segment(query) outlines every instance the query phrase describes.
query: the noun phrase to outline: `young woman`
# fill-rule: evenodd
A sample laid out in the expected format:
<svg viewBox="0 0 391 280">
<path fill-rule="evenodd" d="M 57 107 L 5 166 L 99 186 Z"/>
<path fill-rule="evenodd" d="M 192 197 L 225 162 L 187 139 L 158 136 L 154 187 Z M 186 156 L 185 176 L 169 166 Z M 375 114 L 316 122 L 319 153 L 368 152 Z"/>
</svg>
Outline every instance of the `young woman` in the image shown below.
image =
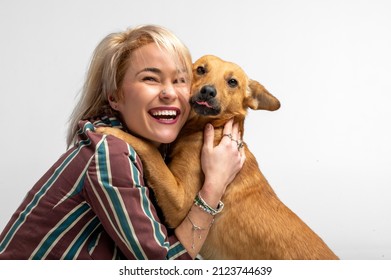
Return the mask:
<svg viewBox="0 0 391 280">
<path fill-rule="evenodd" d="M 160 148 L 175 140 L 188 116 L 192 61 L 188 50 L 179 39 L 163 27 L 147 25 L 108 35 L 103 39 L 94 52 L 80 100 L 71 117 L 68 139 L 69 150 L 50 168 L 28 193 L 0 236 L 0 259 L 194 259 L 201 248 L 213 220 L 211 214 L 199 207 L 192 206 L 186 219 L 174 230 L 167 229 L 159 217 L 159 210 L 152 192 L 145 183 L 140 158 L 131 146 L 117 138 L 96 133 L 95 128 L 101 126 L 117 127 L 135 135 L 148 139 Z M 227 185 L 231 182 L 242 166 L 245 158 L 234 142 L 224 137 L 218 146 L 213 145 L 214 132 L 212 125 L 206 125 L 201 159 L 205 178 L 200 194 L 209 208 L 217 208 Z M 225 132 L 238 139 L 238 127 L 230 121 L 225 126 Z M 202 228 L 202 238 L 194 241 L 192 231 L 195 225 Z"/>
</svg>

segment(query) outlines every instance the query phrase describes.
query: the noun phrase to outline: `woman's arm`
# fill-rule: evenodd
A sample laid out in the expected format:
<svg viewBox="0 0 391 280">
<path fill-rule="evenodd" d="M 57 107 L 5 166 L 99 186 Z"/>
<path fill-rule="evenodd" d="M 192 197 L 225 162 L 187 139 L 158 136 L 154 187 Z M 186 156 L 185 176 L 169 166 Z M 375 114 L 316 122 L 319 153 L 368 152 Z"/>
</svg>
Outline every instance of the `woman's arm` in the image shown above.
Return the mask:
<svg viewBox="0 0 391 280">
<path fill-rule="evenodd" d="M 160 222 L 155 208 L 151 201 L 149 190 L 144 183 L 141 161 L 133 149 L 127 144 L 118 138 L 99 135 L 98 137 L 103 137 L 101 141 L 97 146 L 95 155 L 88 168 L 83 190 L 87 201 L 97 215 L 105 230 L 128 259 L 170 259 L 180 258 L 191 259 L 186 251 L 174 235 L 168 236 L 166 227 Z"/>
<path fill-rule="evenodd" d="M 245 158 L 243 150 L 238 151 L 236 142 L 232 141 L 227 137 L 223 137 L 218 146 L 214 147 L 214 131 L 213 126 L 207 125 L 204 134 L 204 144 L 202 149 L 201 162 L 205 178 L 200 194 L 207 204 L 214 208 L 216 208 L 227 186 L 234 178 L 243 165 Z M 187 215 L 175 230 L 175 236 L 169 238 L 178 238 L 179 240 L 193 258 L 198 254 L 212 225 L 213 217 L 199 207 L 193 205 Z M 144 203 L 139 204 L 140 196 L 137 192 L 139 190 L 131 184 L 140 185 L 138 182 L 142 180 L 144 175 L 140 168 L 135 168 L 136 173 L 128 171 L 140 165 L 138 156 L 134 156 L 135 160 L 129 162 L 128 157 L 124 162 L 124 157 L 119 154 L 116 159 L 112 158 L 108 159 L 102 155 L 108 155 L 112 156 L 117 153 L 108 152 L 102 148 L 100 162 L 112 162 L 115 167 L 109 169 L 116 174 L 111 174 L 113 181 L 107 185 L 119 191 L 128 191 L 132 190 L 133 194 L 122 195 L 120 196 L 131 198 L 138 203 L 137 209 L 141 207 Z M 132 250 L 131 243 L 127 243 L 122 234 L 112 230 L 120 229 L 124 226 L 117 223 L 115 226 L 110 222 L 118 220 L 113 216 L 109 216 L 103 212 L 99 217 L 107 221 L 105 228 L 112 229 L 110 234 L 116 243 L 119 242 L 121 249 L 127 251 L 131 255 L 135 253 Z M 232 134 L 233 139 L 240 139 L 240 135 L 237 124 L 233 125 L 232 119 L 224 126 L 224 134 Z M 127 144 L 117 138 L 115 145 L 109 146 L 109 150 Z M 111 205 L 98 204 L 94 207 L 102 211 Z M 101 186 L 100 179 L 94 179 L 98 184 L 93 188 L 98 189 L 102 188 Z M 150 254 L 153 254 L 153 250 L 161 251 L 161 244 L 150 250 Z M 132 217 L 136 220 L 144 221 L 142 216 L 136 219 L 133 212 Z M 170 251 L 174 252 L 180 248 L 178 245 L 174 250 L 170 245 Z M 135 228 L 138 230 L 143 223 L 137 223 Z M 152 245 L 156 245 L 153 235 L 148 236 L 153 240 Z M 159 221 L 159 227 L 166 229 Z M 109 137 L 113 142 L 116 137 Z M 159 187 L 161 187 L 162 182 L 160 176 L 160 182 Z M 148 203 L 150 204 L 149 199 L 144 197 Z M 179 256 L 185 256 L 182 251 Z M 173 241 L 170 241 L 171 244 L 177 244 Z M 117 181 L 121 179 L 125 179 L 125 181 Z M 156 216 L 151 220 L 157 220 Z M 160 253 L 160 259 L 164 257 Z M 140 184 L 144 186 L 144 181 Z M 98 196 L 94 200 L 99 200 Z"/>
</svg>

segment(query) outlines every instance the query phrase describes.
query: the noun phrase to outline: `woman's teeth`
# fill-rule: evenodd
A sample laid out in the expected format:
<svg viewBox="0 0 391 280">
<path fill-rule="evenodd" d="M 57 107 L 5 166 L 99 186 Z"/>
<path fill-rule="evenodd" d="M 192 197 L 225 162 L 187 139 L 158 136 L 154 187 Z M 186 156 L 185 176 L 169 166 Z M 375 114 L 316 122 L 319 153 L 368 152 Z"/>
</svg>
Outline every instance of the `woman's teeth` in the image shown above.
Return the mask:
<svg viewBox="0 0 391 280">
<path fill-rule="evenodd" d="M 177 111 L 175 110 L 155 110 L 157 111 L 152 111 L 151 114 L 154 117 L 160 119 L 172 119 L 176 118 L 177 114 Z"/>
</svg>

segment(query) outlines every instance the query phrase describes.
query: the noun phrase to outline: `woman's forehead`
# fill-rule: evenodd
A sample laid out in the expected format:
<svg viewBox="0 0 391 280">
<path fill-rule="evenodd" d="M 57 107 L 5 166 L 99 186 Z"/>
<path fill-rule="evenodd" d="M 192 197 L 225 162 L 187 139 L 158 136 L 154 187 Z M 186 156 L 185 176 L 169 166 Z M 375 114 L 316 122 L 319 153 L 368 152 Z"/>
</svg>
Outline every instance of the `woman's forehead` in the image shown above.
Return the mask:
<svg viewBox="0 0 391 280">
<path fill-rule="evenodd" d="M 178 72 L 187 72 L 186 66 L 182 64 L 177 54 L 173 54 L 161 47 L 155 43 L 150 43 L 139 48 L 133 51 L 132 55 L 130 56 L 129 67 L 143 69 L 153 69 L 168 70 Z"/>
</svg>

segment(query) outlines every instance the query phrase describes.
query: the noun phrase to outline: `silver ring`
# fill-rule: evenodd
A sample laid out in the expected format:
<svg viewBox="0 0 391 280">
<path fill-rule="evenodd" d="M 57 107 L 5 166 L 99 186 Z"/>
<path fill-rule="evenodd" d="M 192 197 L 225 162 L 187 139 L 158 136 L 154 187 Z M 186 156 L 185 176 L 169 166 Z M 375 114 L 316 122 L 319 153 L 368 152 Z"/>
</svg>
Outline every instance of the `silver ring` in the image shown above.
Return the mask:
<svg viewBox="0 0 391 280">
<path fill-rule="evenodd" d="M 223 137 L 226 136 L 232 141 L 233 140 L 232 135 L 231 133 L 227 134 L 223 134 Z"/>
<path fill-rule="evenodd" d="M 223 134 L 223 137 L 226 136 L 232 141 L 234 141 L 238 144 L 239 144 L 238 140 L 234 139 L 233 138 L 232 134 L 230 133 L 228 134 Z"/>
<path fill-rule="evenodd" d="M 227 134 L 223 134 L 223 137 L 226 136 L 229 138 L 231 139 L 229 140 L 236 142 L 238 151 L 242 148 L 244 147 L 244 142 L 242 140 L 238 140 L 234 139 L 233 138 L 231 133 Z"/>
<path fill-rule="evenodd" d="M 238 141 L 237 142 L 237 146 L 239 152 L 240 150 L 240 149 L 244 147 L 244 142 L 240 140 Z"/>
<path fill-rule="evenodd" d="M 165 95 L 166 94 L 166 90 L 164 89 L 161 91 L 162 95 Z"/>
</svg>

